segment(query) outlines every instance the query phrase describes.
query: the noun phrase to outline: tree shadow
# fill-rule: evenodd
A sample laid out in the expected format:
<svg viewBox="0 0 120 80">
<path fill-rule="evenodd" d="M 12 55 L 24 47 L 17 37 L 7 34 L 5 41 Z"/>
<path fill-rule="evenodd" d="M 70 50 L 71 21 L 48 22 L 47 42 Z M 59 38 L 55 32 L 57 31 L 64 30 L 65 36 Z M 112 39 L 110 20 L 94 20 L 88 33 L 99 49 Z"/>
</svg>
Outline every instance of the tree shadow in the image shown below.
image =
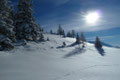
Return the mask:
<svg viewBox="0 0 120 80">
<path fill-rule="evenodd" d="M 79 44 L 75 43 L 77 42 L 70 44 L 71 45 L 64 46 L 64 45 L 56 47 L 57 49 L 62 48 L 69 47 L 73 47 Z"/>
<path fill-rule="evenodd" d="M 77 48 L 75 49 L 71 52 L 65 55 L 63 58 L 66 58 L 70 57 L 81 54 L 87 51 L 85 50 L 87 49 L 81 48 Z"/>
<path fill-rule="evenodd" d="M 64 48 L 66 47 L 62 45 L 62 46 L 55 47 L 58 49 L 63 48 Z"/>
<path fill-rule="evenodd" d="M 77 42 L 73 43 L 67 46 L 68 47 L 72 47 L 79 44 L 75 43 Z"/>
<path fill-rule="evenodd" d="M 103 48 L 96 48 L 98 52 L 101 56 L 105 56 L 105 52 Z"/>
</svg>

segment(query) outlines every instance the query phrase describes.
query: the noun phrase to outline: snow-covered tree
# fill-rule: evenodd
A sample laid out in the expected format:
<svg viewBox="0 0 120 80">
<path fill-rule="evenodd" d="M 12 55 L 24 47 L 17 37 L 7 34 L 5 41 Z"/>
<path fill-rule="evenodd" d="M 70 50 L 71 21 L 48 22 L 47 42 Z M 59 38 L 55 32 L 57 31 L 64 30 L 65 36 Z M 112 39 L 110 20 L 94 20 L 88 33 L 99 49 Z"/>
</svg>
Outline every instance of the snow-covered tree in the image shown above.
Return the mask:
<svg viewBox="0 0 120 80">
<path fill-rule="evenodd" d="M 72 34 L 71 32 L 73 39 L 75 36 L 75 30 L 72 30 Z"/>
<path fill-rule="evenodd" d="M 102 48 L 102 44 L 98 36 L 96 37 L 95 46 L 97 48 Z"/>
<path fill-rule="evenodd" d="M 9 48 L 13 48 L 12 42 L 15 41 L 15 32 L 13 30 L 14 26 L 13 25 L 12 15 L 11 14 L 12 10 L 11 5 L 7 5 L 9 4 L 9 1 L 7 0 L 0 0 L 0 43 L 3 48 L 6 48 L 4 47 Z"/>
<path fill-rule="evenodd" d="M 14 23 L 15 17 L 15 13 L 13 5 L 11 5 L 9 9 L 10 10 L 10 14 L 9 18 L 13 20 L 13 25 Z"/>
<path fill-rule="evenodd" d="M 80 44 L 80 38 L 78 33 L 77 32 L 76 39 L 76 43 L 79 44 Z"/>
<path fill-rule="evenodd" d="M 65 31 L 63 29 L 62 34 L 65 39 Z"/>
<path fill-rule="evenodd" d="M 72 37 L 70 30 L 68 33 L 67 31 L 67 37 Z"/>
<path fill-rule="evenodd" d="M 18 9 L 18 10 L 15 17 L 15 31 L 17 32 L 16 35 L 17 39 L 33 40 L 37 40 L 37 38 L 40 34 L 40 27 L 36 22 L 34 17 L 33 16 L 33 11 L 32 7 L 33 9 L 32 0 L 19 0 Z"/>
<path fill-rule="evenodd" d="M 50 30 L 50 34 L 53 34 L 53 32 L 54 31 Z"/>
<path fill-rule="evenodd" d="M 67 34 L 67 37 L 71 37 L 74 38 L 75 36 L 75 31 L 73 29 L 71 32 L 70 30 Z"/>
<path fill-rule="evenodd" d="M 63 34 L 63 30 L 60 24 L 59 25 L 57 32 L 58 35 L 62 35 Z"/>
<path fill-rule="evenodd" d="M 82 32 L 80 37 L 81 41 L 82 42 L 86 42 L 86 40 L 83 32 Z"/>
</svg>

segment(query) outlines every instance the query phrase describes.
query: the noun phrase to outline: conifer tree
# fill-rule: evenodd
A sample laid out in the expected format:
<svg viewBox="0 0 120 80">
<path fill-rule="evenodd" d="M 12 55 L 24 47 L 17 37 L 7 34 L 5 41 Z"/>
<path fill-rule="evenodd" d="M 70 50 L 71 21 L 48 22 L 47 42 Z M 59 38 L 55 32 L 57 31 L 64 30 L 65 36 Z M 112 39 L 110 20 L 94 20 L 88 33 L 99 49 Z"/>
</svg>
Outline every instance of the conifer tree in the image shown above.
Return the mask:
<svg viewBox="0 0 120 80">
<path fill-rule="evenodd" d="M 70 32 L 70 30 L 67 34 L 67 37 L 71 37 L 72 36 Z"/>
<path fill-rule="evenodd" d="M 50 34 L 53 34 L 53 32 L 54 31 L 50 30 Z"/>
<path fill-rule="evenodd" d="M 95 46 L 97 48 L 102 48 L 102 45 L 100 40 L 98 36 L 96 37 Z"/>
<path fill-rule="evenodd" d="M 12 6 L 8 5 L 8 2 L 10 1 L 6 0 L 1 0 L 0 3 L 0 31 L 1 29 L 0 33 L 4 35 L 12 40 L 14 40 L 14 36 L 15 38 L 13 29 L 14 28 L 13 24 L 13 20 L 11 18 L 11 8 L 10 7 Z"/>
<path fill-rule="evenodd" d="M 65 39 L 65 33 L 63 29 L 62 34 Z"/>
<path fill-rule="evenodd" d="M 11 17 L 12 17 L 11 12 L 12 10 L 11 5 L 7 5 L 9 4 L 9 1 L 7 0 L 0 0 L 0 43 L 2 47 L 2 48 L 6 48 L 4 47 L 11 49 L 9 48 L 14 48 L 12 44 L 13 41 L 15 41 L 15 32 L 13 30 L 14 26 L 13 25 L 13 21 Z"/>
<path fill-rule="evenodd" d="M 86 40 L 83 32 L 82 31 L 80 38 L 82 42 L 86 42 Z"/>
<path fill-rule="evenodd" d="M 72 36 L 74 39 L 75 35 L 75 30 L 72 30 Z"/>
<path fill-rule="evenodd" d="M 76 43 L 79 44 L 80 44 L 80 38 L 78 33 L 77 32 L 76 39 Z"/>
<path fill-rule="evenodd" d="M 33 11 L 32 7 L 33 9 L 32 0 L 19 0 L 18 9 L 18 10 L 15 17 L 15 31 L 17 32 L 16 35 L 18 39 L 32 40 L 36 40 L 37 38 L 40 34 L 40 27 L 36 22 L 34 17 L 33 16 Z"/>
<path fill-rule="evenodd" d="M 59 25 L 57 32 L 58 35 L 62 35 L 63 31 L 63 30 L 60 24 Z"/>
</svg>

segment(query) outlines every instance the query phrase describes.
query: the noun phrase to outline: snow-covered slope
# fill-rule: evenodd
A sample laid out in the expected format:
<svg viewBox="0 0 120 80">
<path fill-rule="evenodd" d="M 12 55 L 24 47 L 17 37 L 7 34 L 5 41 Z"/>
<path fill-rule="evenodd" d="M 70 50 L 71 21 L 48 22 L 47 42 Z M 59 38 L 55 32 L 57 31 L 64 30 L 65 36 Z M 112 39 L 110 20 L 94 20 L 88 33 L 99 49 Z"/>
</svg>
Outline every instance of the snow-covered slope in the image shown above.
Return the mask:
<svg viewBox="0 0 120 80">
<path fill-rule="evenodd" d="M 73 44 L 75 41 L 75 39 L 67 38 L 61 38 L 60 36 L 45 34 L 45 38 L 49 37 L 50 41 L 40 43 L 30 42 L 25 46 L 21 46 L 15 47 L 17 48 L 13 50 L 8 52 L 0 52 L 0 80 L 120 80 L 120 49 L 113 48 L 103 47 L 105 54 L 105 56 L 101 56 L 100 52 L 99 52 L 95 49 L 93 44 L 87 43 L 86 44 L 86 48 L 80 50 L 77 44 L 74 46 L 70 44 Z M 62 43 L 66 41 L 67 47 L 63 48 L 62 47 Z"/>
</svg>

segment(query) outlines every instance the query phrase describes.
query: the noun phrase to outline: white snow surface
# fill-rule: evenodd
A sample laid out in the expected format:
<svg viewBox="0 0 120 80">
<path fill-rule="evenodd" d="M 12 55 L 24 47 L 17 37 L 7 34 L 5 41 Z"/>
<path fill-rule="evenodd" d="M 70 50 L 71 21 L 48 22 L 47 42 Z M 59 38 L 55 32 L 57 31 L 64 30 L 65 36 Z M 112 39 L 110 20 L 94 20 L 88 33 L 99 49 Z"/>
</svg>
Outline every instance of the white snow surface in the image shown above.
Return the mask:
<svg viewBox="0 0 120 80">
<path fill-rule="evenodd" d="M 0 52 L 0 80 L 120 80 L 120 49 L 106 47 L 104 46 L 103 48 L 105 52 L 105 56 L 101 56 L 97 50 L 95 49 L 93 44 L 87 43 L 86 44 L 86 48 L 81 51 L 78 47 L 78 45 L 69 47 L 61 48 L 60 47 L 64 41 L 67 44 L 65 45 L 69 45 L 75 42 L 75 39 L 69 38 L 63 38 L 59 36 L 56 35 L 44 34 L 45 38 L 49 37 L 50 41 L 42 42 L 41 43 L 29 42 L 28 43 L 26 46 L 17 46 L 16 49 L 15 49 L 11 51 Z"/>
</svg>

